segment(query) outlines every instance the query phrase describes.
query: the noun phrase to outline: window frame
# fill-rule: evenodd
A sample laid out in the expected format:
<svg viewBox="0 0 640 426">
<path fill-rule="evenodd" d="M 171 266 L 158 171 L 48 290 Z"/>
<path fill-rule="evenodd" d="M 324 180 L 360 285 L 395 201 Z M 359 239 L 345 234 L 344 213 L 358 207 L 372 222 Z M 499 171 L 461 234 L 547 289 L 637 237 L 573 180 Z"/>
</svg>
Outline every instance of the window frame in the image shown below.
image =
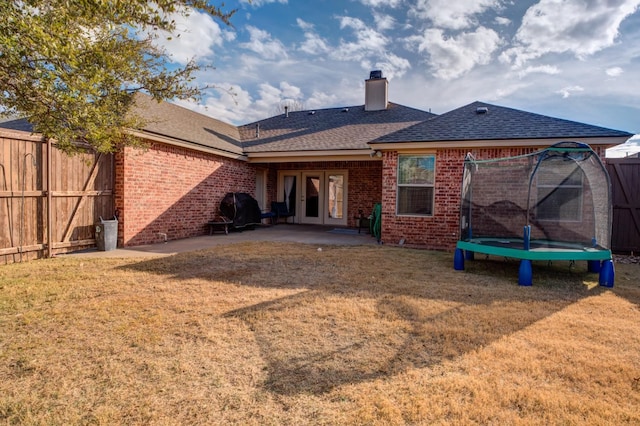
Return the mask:
<svg viewBox="0 0 640 426">
<path fill-rule="evenodd" d="M 399 155 L 398 153 L 396 183 L 396 216 L 409 217 L 431 217 L 435 216 L 435 197 L 436 175 L 436 155 L 433 153 L 404 153 Z M 409 158 L 431 158 L 433 163 L 432 176 L 432 182 L 420 184 L 412 183 L 400 183 L 402 160 Z M 430 212 L 427 214 L 418 213 L 400 212 L 400 194 L 401 188 L 431 188 Z"/>
<path fill-rule="evenodd" d="M 580 183 L 568 183 L 560 185 L 555 185 L 540 183 L 540 179 L 536 179 L 536 217 L 538 221 L 543 222 L 581 222 L 583 218 L 582 214 L 584 198 L 584 173 L 580 173 Z M 575 189 L 579 189 L 579 195 L 578 199 L 579 207 L 576 217 L 566 218 L 561 217 L 559 209 L 555 217 L 547 217 L 541 218 L 539 213 L 540 205 L 540 188 L 544 189 L 549 188 L 557 188 L 561 190 L 566 189 L 570 190 Z M 576 168 L 576 171 L 581 169 Z"/>
</svg>

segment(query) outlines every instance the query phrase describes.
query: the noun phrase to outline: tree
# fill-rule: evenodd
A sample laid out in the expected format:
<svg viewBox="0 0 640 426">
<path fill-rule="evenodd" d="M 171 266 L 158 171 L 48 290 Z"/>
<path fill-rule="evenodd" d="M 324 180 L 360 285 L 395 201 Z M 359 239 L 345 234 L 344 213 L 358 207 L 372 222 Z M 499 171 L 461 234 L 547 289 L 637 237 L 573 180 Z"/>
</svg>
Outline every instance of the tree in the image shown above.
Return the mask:
<svg viewBox="0 0 640 426">
<path fill-rule="evenodd" d="M 303 111 L 305 110 L 305 105 L 303 101 L 287 99 L 282 101 L 273 107 L 272 111 L 274 115 L 282 114 L 286 112 Z"/>
<path fill-rule="evenodd" d="M 85 142 L 101 152 L 112 152 L 121 145 L 134 143 L 134 138 L 127 134 L 126 129 L 138 127 L 144 123 L 132 113 L 133 94 L 140 91 L 148 92 L 155 100 L 198 98 L 202 89 L 193 85 L 194 73 L 200 66 L 193 60 L 183 67 L 171 67 L 167 53 L 154 42 L 160 32 L 175 34 L 175 23 L 170 17 L 175 14 L 187 15 L 194 10 L 204 11 L 228 25 L 235 10 L 226 13 L 219 7 L 209 5 L 207 0 L 28 0 L 1 0 L 0 5 L 0 85 L 2 114 L 21 114 L 30 120 L 35 131 L 57 141 L 58 147 L 70 153 L 77 150 L 77 142 Z"/>
</svg>

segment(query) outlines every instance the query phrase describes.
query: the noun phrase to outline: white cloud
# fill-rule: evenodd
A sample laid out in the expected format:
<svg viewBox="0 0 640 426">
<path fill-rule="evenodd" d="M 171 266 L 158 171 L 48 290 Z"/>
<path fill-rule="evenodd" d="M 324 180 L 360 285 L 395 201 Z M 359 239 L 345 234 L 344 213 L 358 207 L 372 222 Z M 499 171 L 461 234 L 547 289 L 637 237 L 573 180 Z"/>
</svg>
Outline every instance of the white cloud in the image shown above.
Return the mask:
<svg viewBox="0 0 640 426">
<path fill-rule="evenodd" d="M 335 105 L 338 101 L 338 97 L 336 93 L 329 94 L 325 92 L 321 91 L 314 91 L 312 94 L 305 102 L 306 109 L 312 110 L 317 109 L 325 108 L 330 105 Z"/>
<path fill-rule="evenodd" d="M 623 74 L 624 70 L 622 68 L 618 67 L 612 67 L 605 70 L 606 74 L 611 77 L 617 77 Z"/>
<path fill-rule="evenodd" d="M 232 124 L 243 124 L 262 119 L 273 115 L 275 109 L 284 101 L 289 99 L 298 100 L 301 96 L 298 88 L 286 82 L 281 82 L 279 88 L 267 83 L 258 84 L 255 98 L 251 96 L 249 91 L 239 86 L 228 83 L 219 84 L 210 96 L 206 98 L 204 105 L 199 105 L 186 101 L 178 101 L 177 104 Z"/>
<path fill-rule="evenodd" d="M 281 90 L 267 83 L 260 84 L 258 89 L 259 99 L 255 102 L 255 106 L 260 109 L 268 110 L 279 104 L 283 97 Z"/>
<path fill-rule="evenodd" d="M 234 86 L 229 83 L 221 83 L 214 88 L 208 91 L 213 94 L 205 98 L 203 104 L 197 104 L 188 100 L 176 100 L 175 104 L 228 123 L 236 123 L 243 122 L 247 116 L 247 112 L 251 111 L 252 98 L 248 91 L 244 90 L 238 86 Z"/>
<path fill-rule="evenodd" d="M 512 21 L 510 19 L 503 17 L 496 17 L 495 20 L 496 24 L 504 26 L 510 25 Z"/>
<path fill-rule="evenodd" d="M 476 31 L 463 33 L 455 37 L 445 38 L 443 31 L 439 29 L 426 29 L 422 36 L 415 36 L 408 39 L 410 43 L 416 44 L 419 52 L 429 54 L 430 59 L 429 63 L 435 76 L 446 80 L 460 77 L 478 65 L 483 65 L 489 62 L 494 51 L 499 47 L 501 40 L 498 34 L 493 30 L 480 26 Z"/>
<path fill-rule="evenodd" d="M 284 81 L 280 83 L 280 90 L 283 97 L 297 100 L 302 97 L 302 92 L 300 88 Z"/>
<path fill-rule="evenodd" d="M 223 32 L 218 24 L 210 15 L 196 11 L 191 10 L 186 17 L 179 13 L 169 15 L 167 19 L 174 20 L 176 24 L 176 29 L 175 34 L 169 34 L 163 31 L 157 31 L 158 37 L 154 43 L 164 48 L 171 57 L 173 62 L 183 65 L 187 64 L 191 59 L 201 59 L 207 57 L 211 58 L 214 55 L 213 46 L 222 46 L 223 40 L 227 40 L 233 39 L 234 33 L 227 31 Z"/>
<path fill-rule="evenodd" d="M 264 5 L 267 4 L 276 3 L 287 4 L 289 0 L 239 0 L 242 2 L 240 3 L 250 4 L 255 7 L 259 7 Z"/>
<path fill-rule="evenodd" d="M 561 73 L 557 66 L 550 65 L 543 65 L 539 66 L 529 66 L 519 72 L 518 75 L 521 78 L 534 73 L 553 75 Z"/>
<path fill-rule="evenodd" d="M 368 26 L 360 19 L 349 17 L 340 17 L 340 29 L 351 29 L 355 37 L 355 41 L 349 41 L 341 40 L 338 46 L 334 49 L 330 51 L 330 58 L 339 61 L 359 61 L 362 68 L 369 71 L 374 68 L 383 70 L 385 76 L 390 79 L 397 76 L 402 76 L 407 70 L 411 68 L 411 64 L 407 59 L 389 51 L 388 46 L 392 41 L 381 32 Z"/>
<path fill-rule="evenodd" d="M 282 58 L 287 58 L 286 50 L 283 44 L 277 39 L 273 39 L 267 31 L 261 30 L 253 26 L 248 25 L 247 29 L 250 35 L 250 41 L 246 43 L 240 43 L 241 47 L 248 49 L 258 54 L 263 58 L 272 60 Z"/>
<path fill-rule="evenodd" d="M 313 31 L 315 27 L 314 26 L 314 25 L 301 19 L 302 18 L 297 18 L 296 21 L 297 25 L 304 31 Z"/>
<path fill-rule="evenodd" d="M 398 7 L 401 3 L 402 0 L 360 0 L 360 1 L 363 5 L 375 8 L 383 7 L 394 8 Z"/>
<path fill-rule="evenodd" d="M 312 33 L 305 33 L 305 41 L 300 44 L 299 49 L 300 50 L 306 53 L 314 55 L 319 55 L 327 53 L 330 49 L 325 40 L 316 34 Z"/>
<path fill-rule="evenodd" d="M 382 14 L 374 12 L 373 14 L 375 23 L 376 23 L 376 28 L 380 31 L 385 31 L 394 28 L 395 24 L 395 20 L 393 16 L 385 14 Z"/>
<path fill-rule="evenodd" d="M 305 39 L 300 45 L 298 49 L 306 53 L 314 55 L 319 55 L 327 53 L 329 50 L 329 48 L 326 41 L 315 32 L 313 25 L 299 18 L 297 20 L 297 24 L 304 32 Z"/>
<path fill-rule="evenodd" d="M 527 10 L 516 35 L 517 45 L 503 53 L 501 60 L 511 62 L 516 66 L 521 66 L 528 61 L 542 56 L 549 53 L 562 53 L 569 52 L 581 59 L 606 48 L 614 45 L 621 22 L 628 16 L 634 13 L 640 4 L 640 0 L 597 1 L 571 0 L 542 0 Z"/>
<path fill-rule="evenodd" d="M 372 28 L 368 27 L 362 20 L 350 17 L 340 17 L 340 28 L 343 29 L 347 28 L 352 29 L 356 37 L 355 41 L 349 42 L 342 40 L 337 48 L 332 52 L 331 56 L 336 59 L 341 60 L 361 60 L 367 55 L 371 53 L 383 52 L 390 40 L 381 33 Z"/>
<path fill-rule="evenodd" d="M 386 53 L 384 58 L 376 62 L 374 66 L 371 66 L 367 64 L 362 67 L 366 70 L 379 69 L 383 71 L 383 75 L 390 80 L 394 78 L 400 77 L 411 68 L 411 63 L 406 59 L 398 56 L 392 53 Z"/>
<path fill-rule="evenodd" d="M 421 19 L 428 19 L 432 21 L 435 27 L 458 30 L 468 28 L 476 24 L 475 16 L 493 8 L 499 8 L 501 5 L 501 0 L 418 0 L 411 13 Z"/>
<path fill-rule="evenodd" d="M 232 31 L 223 31 L 222 34 L 225 41 L 230 42 L 235 41 L 237 37 L 237 36 L 236 32 Z"/>
<path fill-rule="evenodd" d="M 562 95 L 562 98 L 566 98 L 570 97 L 573 93 L 578 92 L 583 92 L 584 88 L 580 86 L 576 85 L 572 86 L 565 87 L 556 92 L 557 93 Z"/>
</svg>

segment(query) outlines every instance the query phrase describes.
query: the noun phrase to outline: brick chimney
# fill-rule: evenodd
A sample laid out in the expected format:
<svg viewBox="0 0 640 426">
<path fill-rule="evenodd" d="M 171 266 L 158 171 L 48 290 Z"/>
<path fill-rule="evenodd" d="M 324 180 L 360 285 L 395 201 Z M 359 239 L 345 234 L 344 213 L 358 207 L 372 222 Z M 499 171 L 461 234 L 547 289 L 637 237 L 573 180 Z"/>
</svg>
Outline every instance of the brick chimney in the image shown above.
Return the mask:
<svg viewBox="0 0 640 426">
<path fill-rule="evenodd" d="M 375 111 L 387 109 L 388 101 L 388 80 L 382 76 L 382 71 L 378 70 L 370 71 L 370 75 L 369 79 L 365 80 L 365 111 Z"/>
</svg>

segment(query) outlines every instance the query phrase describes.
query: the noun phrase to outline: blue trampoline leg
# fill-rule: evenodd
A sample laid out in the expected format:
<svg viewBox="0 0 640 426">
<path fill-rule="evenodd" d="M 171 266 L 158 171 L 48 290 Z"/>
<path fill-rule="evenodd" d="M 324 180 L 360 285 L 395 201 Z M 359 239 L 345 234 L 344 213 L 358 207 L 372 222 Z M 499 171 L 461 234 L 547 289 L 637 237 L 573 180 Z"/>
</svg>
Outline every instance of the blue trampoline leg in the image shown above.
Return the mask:
<svg viewBox="0 0 640 426">
<path fill-rule="evenodd" d="M 458 248 L 456 248 L 454 255 L 454 270 L 464 270 L 464 253 L 462 249 Z"/>
<path fill-rule="evenodd" d="M 473 261 L 474 259 L 474 252 L 472 251 L 467 250 L 465 253 L 465 256 L 466 260 Z"/>
<path fill-rule="evenodd" d="M 531 260 L 526 259 L 522 259 L 520 263 L 519 272 L 519 277 L 518 281 L 519 285 L 524 286 L 532 286 L 532 267 Z"/>
<path fill-rule="evenodd" d="M 611 260 L 603 260 L 601 268 L 599 278 L 599 285 L 606 287 L 611 287 L 610 288 L 614 286 L 614 279 L 615 275 L 613 261 Z"/>
<path fill-rule="evenodd" d="M 596 260 L 589 260 L 588 263 L 588 272 L 595 273 L 599 273 L 601 269 L 601 266 L 600 261 Z"/>
</svg>

